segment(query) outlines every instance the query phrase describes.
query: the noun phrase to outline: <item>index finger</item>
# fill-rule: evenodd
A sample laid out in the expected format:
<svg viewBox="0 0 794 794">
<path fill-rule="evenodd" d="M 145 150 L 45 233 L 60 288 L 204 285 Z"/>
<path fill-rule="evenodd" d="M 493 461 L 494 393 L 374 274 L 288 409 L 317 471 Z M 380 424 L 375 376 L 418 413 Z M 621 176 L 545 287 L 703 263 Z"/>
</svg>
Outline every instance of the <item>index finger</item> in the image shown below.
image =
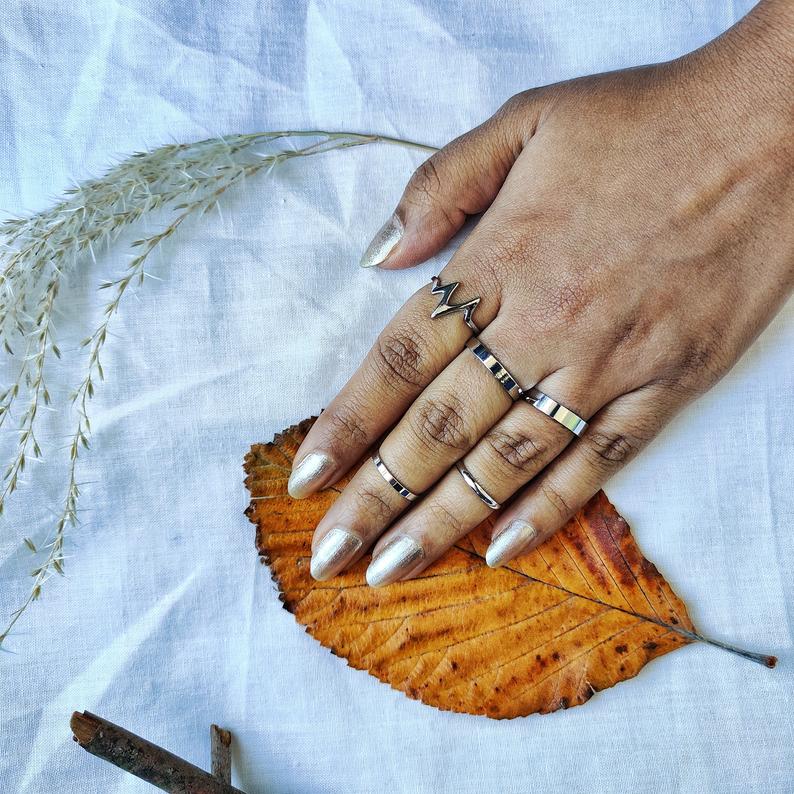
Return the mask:
<svg viewBox="0 0 794 794">
<path fill-rule="evenodd" d="M 495 286 L 487 286 L 482 278 L 455 285 L 454 278 L 445 271 L 439 280 L 423 287 L 412 296 L 381 333 L 359 368 L 315 423 L 297 452 L 288 484 L 289 494 L 295 498 L 302 498 L 340 479 L 387 430 L 398 421 L 413 401 L 462 349 L 474 330 L 465 322 L 466 316 L 481 329 L 495 317 L 498 310 L 498 297 Z"/>
</svg>

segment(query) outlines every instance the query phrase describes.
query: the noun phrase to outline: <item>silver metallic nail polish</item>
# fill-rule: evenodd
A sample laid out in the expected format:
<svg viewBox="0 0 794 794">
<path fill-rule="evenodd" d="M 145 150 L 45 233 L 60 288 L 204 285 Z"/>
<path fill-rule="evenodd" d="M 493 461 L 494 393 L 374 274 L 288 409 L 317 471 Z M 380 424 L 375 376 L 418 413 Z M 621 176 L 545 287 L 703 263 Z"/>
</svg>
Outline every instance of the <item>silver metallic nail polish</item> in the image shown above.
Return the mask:
<svg viewBox="0 0 794 794">
<path fill-rule="evenodd" d="M 366 268 L 381 264 L 390 254 L 402 238 L 404 231 L 404 225 L 397 215 L 393 214 L 376 234 L 360 260 L 360 266 Z"/>
<path fill-rule="evenodd" d="M 412 537 L 402 536 L 396 538 L 386 545 L 383 549 L 372 561 L 366 572 L 367 583 L 373 587 L 377 587 L 389 584 L 396 581 L 407 574 L 419 564 L 424 557 L 424 550 Z"/>
<path fill-rule="evenodd" d="M 491 567 L 498 567 L 508 562 L 514 558 L 540 533 L 528 523 L 521 520 L 513 520 L 508 526 L 493 539 L 486 553 L 486 562 Z"/>
<path fill-rule="evenodd" d="M 363 543 L 362 539 L 341 527 L 333 527 L 320 541 L 312 555 L 310 567 L 310 571 L 313 578 L 319 581 L 323 581 L 331 578 L 344 569 L 361 547 Z"/>
<path fill-rule="evenodd" d="M 334 466 L 333 460 L 324 453 L 315 453 L 307 455 L 292 472 L 289 478 L 287 489 L 289 494 L 294 498 L 302 498 L 317 490 L 318 484 L 330 474 Z"/>
</svg>

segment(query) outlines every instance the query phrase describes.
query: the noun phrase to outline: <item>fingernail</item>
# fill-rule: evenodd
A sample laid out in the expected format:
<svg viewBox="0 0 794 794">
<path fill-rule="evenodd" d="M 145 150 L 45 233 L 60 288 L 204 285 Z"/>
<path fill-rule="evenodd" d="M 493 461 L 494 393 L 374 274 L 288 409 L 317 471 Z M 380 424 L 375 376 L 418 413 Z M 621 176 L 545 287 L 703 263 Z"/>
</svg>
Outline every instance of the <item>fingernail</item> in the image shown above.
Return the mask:
<svg viewBox="0 0 794 794">
<path fill-rule="evenodd" d="M 289 495 L 297 499 L 302 498 L 317 490 L 321 482 L 326 479 L 333 469 L 334 463 L 332 459 L 324 453 L 310 453 L 294 468 L 289 478 L 287 487 Z"/>
<path fill-rule="evenodd" d="M 403 223 L 397 215 L 393 214 L 376 234 L 360 260 L 360 266 L 366 268 L 379 265 L 385 261 L 402 238 L 404 231 Z"/>
<path fill-rule="evenodd" d="M 537 530 L 528 523 L 521 520 L 514 520 L 501 532 L 493 539 L 486 553 L 486 563 L 493 568 L 501 566 L 516 557 L 528 543 L 538 535 Z"/>
<path fill-rule="evenodd" d="M 311 575 L 315 580 L 323 581 L 331 578 L 344 569 L 362 545 L 362 541 L 359 537 L 340 527 L 334 527 L 320 541 L 312 555 L 310 566 Z"/>
<path fill-rule="evenodd" d="M 390 541 L 372 561 L 366 572 L 367 583 L 372 587 L 377 587 L 389 584 L 396 581 L 411 571 L 424 557 L 424 552 L 421 546 L 414 540 L 406 535 Z"/>
</svg>

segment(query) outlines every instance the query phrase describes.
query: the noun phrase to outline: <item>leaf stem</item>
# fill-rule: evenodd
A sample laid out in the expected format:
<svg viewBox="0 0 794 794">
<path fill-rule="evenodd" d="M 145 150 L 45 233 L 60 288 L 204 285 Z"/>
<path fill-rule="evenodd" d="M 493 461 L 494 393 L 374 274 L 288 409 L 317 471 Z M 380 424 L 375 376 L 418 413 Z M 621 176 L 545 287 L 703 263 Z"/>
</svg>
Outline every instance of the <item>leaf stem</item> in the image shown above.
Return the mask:
<svg viewBox="0 0 794 794">
<path fill-rule="evenodd" d="M 694 632 L 690 632 L 684 629 L 679 629 L 678 633 L 694 641 L 702 642 L 727 651 L 749 660 L 755 662 L 771 669 L 775 667 L 777 663 L 777 656 L 758 653 L 746 650 L 725 642 L 709 638 Z"/>
<path fill-rule="evenodd" d="M 564 587 L 535 578 L 514 567 L 507 565 L 506 569 L 528 580 L 559 590 L 568 594 L 623 613 L 644 621 L 652 623 L 660 627 L 678 634 L 693 642 L 701 642 L 722 649 L 769 668 L 774 668 L 777 663 L 777 657 L 745 650 L 731 644 L 711 639 L 677 625 L 665 622 L 659 618 L 638 613 L 615 605 L 609 604 L 598 599 L 574 592 Z M 454 548 L 485 563 L 485 558 L 477 552 L 455 543 Z"/>
</svg>

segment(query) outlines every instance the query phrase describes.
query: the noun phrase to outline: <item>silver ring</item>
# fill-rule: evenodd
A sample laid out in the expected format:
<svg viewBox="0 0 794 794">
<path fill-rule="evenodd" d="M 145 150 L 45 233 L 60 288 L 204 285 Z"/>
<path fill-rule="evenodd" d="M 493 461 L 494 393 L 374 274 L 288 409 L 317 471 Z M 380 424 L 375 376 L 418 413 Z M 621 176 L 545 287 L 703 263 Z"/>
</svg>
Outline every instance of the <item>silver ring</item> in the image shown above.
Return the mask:
<svg viewBox="0 0 794 794">
<path fill-rule="evenodd" d="M 480 330 L 472 320 L 473 313 L 481 299 L 479 296 L 461 304 L 451 304 L 449 302 L 455 290 L 460 284 L 460 282 L 453 282 L 443 286 L 440 279 L 437 275 L 431 278 L 431 293 L 441 295 L 438 305 L 431 314 L 431 320 L 435 318 L 456 312 L 462 312 L 464 321 L 469 328 L 473 331 L 475 335 L 480 333 Z"/>
<path fill-rule="evenodd" d="M 588 423 L 575 413 L 536 388 L 533 387 L 522 395 L 530 404 L 568 429 L 578 437 L 582 435 L 586 428 Z"/>
<path fill-rule="evenodd" d="M 516 380 L 487 347 L 480 342 L 478 338 L 473 337 L 466 341 L 466 346 L 477 358 L 493 375 L 506 391 L 513 401 L 517 400 L 522 394 L 521 389 Z"/>
<path fill-rule="evenodd" d="M 378 454 L 373 454 L 372 460 L 377 470 L 383 478 L 397 493 L 408 501 L 413 501 L 417 499 L 418 495 L 414 493 L 400 482 L 388 469 Z"/>
<path fill-rule="evenodd" d="M 488 494 L 476 480 L 465 466 L 460 461 L 455 464 L 458 471 L 459 471 L 465 482 L 486 505 L 493 510 L 497 510 L 501 508 L 501 504 Z"/>
</svg>

